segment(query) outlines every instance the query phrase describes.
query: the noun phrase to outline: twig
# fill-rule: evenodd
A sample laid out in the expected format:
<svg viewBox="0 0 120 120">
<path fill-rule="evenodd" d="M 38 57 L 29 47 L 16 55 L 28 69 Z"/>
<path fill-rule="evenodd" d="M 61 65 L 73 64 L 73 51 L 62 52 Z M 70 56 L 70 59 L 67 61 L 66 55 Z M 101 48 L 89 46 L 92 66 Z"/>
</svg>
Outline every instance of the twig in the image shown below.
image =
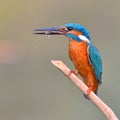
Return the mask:
<svg viewBox="0 0 120 120">
<path fill-rule="evenodd" d="M 72 73 L 72 74 L 69 75 L 70 72 L 70 69 L 62 61 L 57 61 L 57 60 L 51 60 L 52 64 L 54 65 L 58 68 L 68 77 L 68 75 L 69 75 L 69 79 L 71 79 L 73 83 L 85 94 L 86 94 L 86 91 L 87 91 L 88 87 L 75 74 Z M 115 113 L 114 113 L 111 108 L 104 103 L 99 97 L 95 95 L 94 92 L 91 92 L 88 97 L 102 112 L 106 117 L 109 120 L 118 120 L 117 116 L 115 115 Z"/>
</svg>

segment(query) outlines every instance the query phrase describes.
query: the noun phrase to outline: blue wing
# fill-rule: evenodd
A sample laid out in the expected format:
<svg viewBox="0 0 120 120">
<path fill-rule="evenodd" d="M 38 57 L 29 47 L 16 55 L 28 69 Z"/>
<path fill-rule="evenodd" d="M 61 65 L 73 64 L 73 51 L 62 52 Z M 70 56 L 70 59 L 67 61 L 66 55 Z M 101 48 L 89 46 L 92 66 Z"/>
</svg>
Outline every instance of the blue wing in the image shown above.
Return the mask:
<svg viewBox="0 0 120 120">
<path fill-rule="evenodd" d="M 101 82 L 102 70 L 102 60 L 99 52 L 96 47 L 91 44 L 89 44 L 88 47 L 88 55 L 89 61 L 91 65 L 95 76 L 98 81 L 98 83 L 103 83 Z"/>
</svg>

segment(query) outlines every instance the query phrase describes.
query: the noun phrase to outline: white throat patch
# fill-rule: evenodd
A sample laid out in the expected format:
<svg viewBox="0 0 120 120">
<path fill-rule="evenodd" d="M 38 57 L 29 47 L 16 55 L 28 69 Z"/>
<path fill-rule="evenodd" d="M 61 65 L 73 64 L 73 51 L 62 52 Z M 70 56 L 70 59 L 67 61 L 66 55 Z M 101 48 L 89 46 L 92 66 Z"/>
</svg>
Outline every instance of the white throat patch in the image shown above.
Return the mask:
<svg viewBox="0 0 120 120">
<path fill-rule="evenodd" d="M 79 35 L 78 37 L 83 41 L 88 42 L 86 43 L 90 43 L 90 40 L 86 37 L 83 35 Z"/>
</svg>

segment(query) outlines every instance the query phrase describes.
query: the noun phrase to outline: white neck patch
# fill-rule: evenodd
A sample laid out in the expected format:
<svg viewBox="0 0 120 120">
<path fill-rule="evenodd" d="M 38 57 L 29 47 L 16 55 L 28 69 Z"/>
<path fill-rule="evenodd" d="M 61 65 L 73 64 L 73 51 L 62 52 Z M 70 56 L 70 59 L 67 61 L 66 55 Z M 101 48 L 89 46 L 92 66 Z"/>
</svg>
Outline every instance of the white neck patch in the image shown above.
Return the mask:
<svg viewBox="0 0 120 120">
<path fill-rule="evenodd" d="M 86 43 L 90 43 L 90 41 L 87 37 L 83 35 L 79 35 L 78 37 L 83 41 L 88 42 Z"/>
</svg>

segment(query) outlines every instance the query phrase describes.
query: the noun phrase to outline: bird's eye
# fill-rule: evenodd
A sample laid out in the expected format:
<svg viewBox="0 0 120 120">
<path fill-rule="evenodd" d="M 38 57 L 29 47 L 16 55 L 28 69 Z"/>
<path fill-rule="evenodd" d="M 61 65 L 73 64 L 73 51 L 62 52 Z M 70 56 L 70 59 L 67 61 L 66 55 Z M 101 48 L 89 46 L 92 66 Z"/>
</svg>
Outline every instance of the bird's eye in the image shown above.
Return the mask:
<svg viewBox="0 0 120 120">
<path fill-rule="evenodd" d="M 67 27 L 67 28 L 69 31 L 74 29 L 71 27 Z"/>
</svg>

